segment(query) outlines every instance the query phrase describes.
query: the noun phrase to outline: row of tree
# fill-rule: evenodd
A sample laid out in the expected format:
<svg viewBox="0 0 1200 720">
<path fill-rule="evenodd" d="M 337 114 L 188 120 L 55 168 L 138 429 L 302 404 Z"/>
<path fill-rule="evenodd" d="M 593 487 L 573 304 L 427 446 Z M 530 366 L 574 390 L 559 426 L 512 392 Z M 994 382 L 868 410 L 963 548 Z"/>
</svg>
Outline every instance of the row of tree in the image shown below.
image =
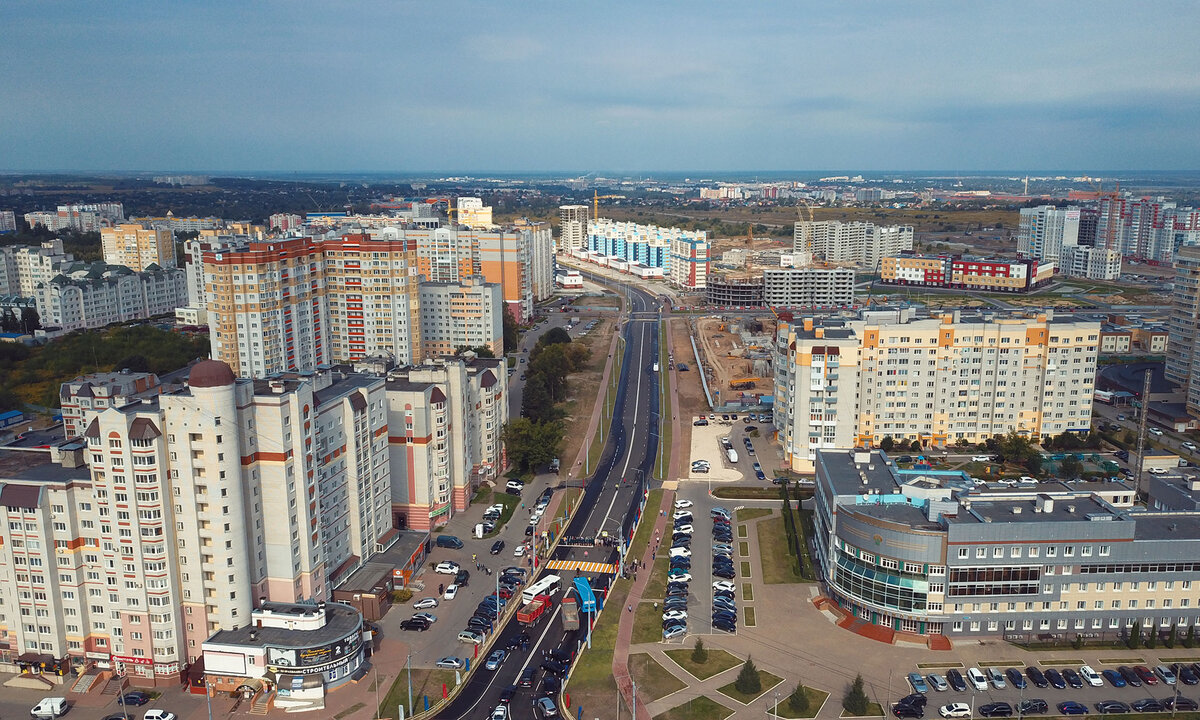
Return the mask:
<svg viewBox="0 0 1200 720">
<path fill-rule="evenodd" d="M 522 400 L 521 417 L 511 419 L 504 431 L 504 439 L 508 457 L 519 472 L 526 472 L 543 465 L 558 456 L 565 433 L 566 413 L 562 405 L 569 395 L 569 375 L 581 369 L 591 353 L 584 345 L 572 342 L 568 332 L 558 327 L 549 330 L 541 337 L 529 354 Z"/>
</svg>

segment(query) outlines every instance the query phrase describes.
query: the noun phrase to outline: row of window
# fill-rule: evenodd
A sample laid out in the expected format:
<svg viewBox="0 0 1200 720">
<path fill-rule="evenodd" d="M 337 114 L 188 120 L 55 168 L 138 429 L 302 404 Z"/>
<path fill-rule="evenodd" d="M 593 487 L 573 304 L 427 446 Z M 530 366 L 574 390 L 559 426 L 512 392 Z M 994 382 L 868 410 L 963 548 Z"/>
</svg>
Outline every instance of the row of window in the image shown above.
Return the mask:
<svg viewBox="0 0 1200 720">
<path fill-rule="evenodd" d="M 1042 547 L 1034 545 L 1026 546 L 1015 545 L 1009 547 L 1007 551 L 1007 557 L 1011 558 L 1030 557 L 1038 557 L 1042 555 Z M 1094 546 L 1090 545 L 1079 546 L 1078 551 L 1080 557 L 1090 557 L 1094 553 L 1102 557 L 1110 555 L 1111 546 L 1104 544 Z M 1002 546 L 992 546 L 990 556 L 995 559 L 1000 559 L 1006 557 L 1006 549 Z M 989 555 L 988 546 L 979 546 L 974 548 L 974 558 L 979 559 L 986 559 Z M 1059 546 L 1049 545 L 1044 548 L 1044 557 L 1057 557 L 1059 553 Z M 1072 545 L 1062 546 L 1062 557 L 1076 557 L 1076 546 Z M 971 548 L 965 547 L 959 547 L 957 553 L 958 559 L 966 559 L 971 557 Z M 1098 567 L 1113 567 L 1111 566 L 1094 566 Z"/>
</svg>

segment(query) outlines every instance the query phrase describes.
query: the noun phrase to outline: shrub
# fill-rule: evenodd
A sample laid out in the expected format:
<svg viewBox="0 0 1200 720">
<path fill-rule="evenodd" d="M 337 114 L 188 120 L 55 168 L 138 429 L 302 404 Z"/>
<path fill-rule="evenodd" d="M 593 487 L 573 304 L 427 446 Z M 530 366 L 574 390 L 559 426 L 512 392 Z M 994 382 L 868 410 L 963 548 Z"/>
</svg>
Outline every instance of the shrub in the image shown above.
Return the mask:
<svg viewBox="0 0 1200 720">
<path fill-rule="evenodd" d="M 801 714 L 806 713 L 809 709 L 809 701 L 803 685 L 798 683 L 795 689 L 788 699 L 788 704 L 791 710 Z"/>
<path fill-rule="evenodd" d="M 413 596 L 413 591 L 406 589 L 401 589 L 392 591 L 392 601 L 395 603 L 403 603 L 411 600 Z"/>
</svg>

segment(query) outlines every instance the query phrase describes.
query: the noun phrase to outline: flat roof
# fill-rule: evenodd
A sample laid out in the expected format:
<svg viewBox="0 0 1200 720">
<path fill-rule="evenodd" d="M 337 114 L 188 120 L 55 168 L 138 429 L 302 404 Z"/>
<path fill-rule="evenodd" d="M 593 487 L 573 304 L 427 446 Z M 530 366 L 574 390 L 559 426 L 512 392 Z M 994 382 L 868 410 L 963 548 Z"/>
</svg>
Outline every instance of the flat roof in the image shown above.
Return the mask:
<svg viewBox="0 0 1200 720">
<path fill-rule="evenodd" d="M 397 540 L 386 550 L 371 556 L 367 562 L 350 575 L 346 579 L 336 590 L 371 590 L 382 575 L 390 573 L 394 568 L 403 568 L 418 548 L 429 539 L 430 535 L 427 531 L 407 531 L 398 531 Z"/>
<path fill-rule="evenodd" d="M 1123 517 L 1091 497 L 1070 497 L 1054 496 L 1051 511 L 1036 511 L 1038 500 L 969 500 L 969 507 L 964 503 L 960 503 L 960 510 L 956 518 L 949 518 L 950 523 L 969 524 L 990 522 L 1007 523 L 1090 522 L 1094 517 L 1107 516 L 1111 520 L 1117 520 Z M 1014 514 L 1014 509 L 1020 510 Z"/>
<path fill-rule="evenodd" d="M 339 603 L 325 603 L 326 622 L 322 627 L 311 630 L 302 630 L 273 627 L 258 627 L 252 624 L 232 630 L 221 630 L 210 637 L 206 643 L 260 647 L 267 646 L 291 648 L 306 648 L 329 644 L 361 629 L 362 615 L 350 606 Z M 297 616 L 317 610 L 319 606 L 287 603 L 265 603 L 263 607 L 275 614 L 286 614 L 289 607 L 294 607 Z"/>
</svg>

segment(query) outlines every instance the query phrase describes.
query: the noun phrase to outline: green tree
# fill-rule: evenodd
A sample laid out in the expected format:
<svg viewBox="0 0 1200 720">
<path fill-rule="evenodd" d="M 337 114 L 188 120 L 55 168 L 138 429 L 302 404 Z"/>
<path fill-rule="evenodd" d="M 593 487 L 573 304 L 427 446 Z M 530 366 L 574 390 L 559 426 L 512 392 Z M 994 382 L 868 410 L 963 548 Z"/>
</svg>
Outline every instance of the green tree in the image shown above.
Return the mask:
<svg viewBox="0 0 1200 720">
<path fill-rule="evenodd" d="M 1173 649 L 1177 638 L 1178 629 L 1176 624 L 1172 624 L 1170 628 L 1169 633 L 1164 641 L 1165 648 Z"/>
<path fill-rule="evenodd" d="M 889 435 L 882 438 L 880 442 L 880 449 L 885 452 L 889 453 L 893 451 L 895 447 L 895 442 L 893 438 Z"/>
<path fill-rule="evenodd" d="M 752 659 L 748 657 L 747 661 L 743 665 L 735 681 L 734 685 L 738 692 L 747 695 L 753 695 L 762 691 L 761 679 Z"/>
<path fill-rule="evenodd" d="M 23 327 L 23 331 L 27 333 L 31 333 L 42 328 L 39 314 L 36 307 L 28 307 L 23 309 L 21 317 L 21 323 Z"/>
<path fill-rule="evenodd" d="M 1140 620 L 1134 623 L 1130 633 L 1127 644 L 1130 649 L 1139 649 L 1141 642 L 1141 625 Z"/>
<path fill-rule="evenodd" d="M 691 657 L 692 662 L 699 665 L 707 664 L 709 657 L 708 652 L 704 645 L 702 638 L 697 638 Z"/>
<path fill-rule="evenodd" d="M 1084 647 L 1084 641 L 1082 635 L 1077 634 L 1075 639 L 1073 640 L 1072 645 L 1073 649 L 1080 650 Z"/>
<path fill-rule="evenodd" d="M 1157 645 L 1158 633 L 1156 628 L 1151 627 L 1147 631 L 1144 646 L 1148 649 L 1155 649 Z"/>
<path fill-rule="evenodd" d="M 144 356 L 136 354 L 122 358 L 117 362 L 115 367 L 122 370 L 127 369 L 134 372 L 149 372 L 149 362 Z"/>
<path fill-rule="evenodd" d="M 802 715 L 808 712 L 809 708 L 809 700 L 804 687 L 801 683 L 798 683 L 794 691 L 788 698 L 788 705 L 791 710 L 798 714 Z"/>
<path fill-rule="evenodd" d="M 495 353 L 491 348 L 482 345 L 473 347 L 465 345 L 460 345 L 455 348 L 455 355 L 461 355 L 465 352 L 469 351 L 474 353 L 477 357 L 484 358 L 495 358 Z"/>
<path fill-rule="evenodd" d="M 861 716 L 866 714 L 868 710 L 870 702 L 865 692 L 863 679 L 860 673 L 858 674 L 844 696 L 843 703 L 844 709 L 852 715 Z"/>
<path fill-rule="evenodd" d="M 1084 470 L 1083 463 L 1073 455 L 1067 455 L 1061 462 L 1059 466 L 1059 475 L 1065 479 L 1072 479 L 1081 476 Z"/>
<path fill-rule="evenodd" d="M 1189 624 L 1186 635 L 1183 641 L 1183 646 L 1189 649 L 1193 647 L 1195 642 L 1195 627 L 1193 624 Z"/>
<path fill-rule="evenodd" d="M 558 344 L 571 343 L 572 339 L 567 331 L 560 327 L 554 327 L 549 330 L 539 338 L 537 345 L 544 347 L 549 345 Z"/>
<path fill-rule="evenodd" d="M 558 455 L 564 433 L 563 423 L 557 421 L 543 422 L 536 422 L 528 418 L 515 418 L 508 423 L 503 432 L 503 437 L 508 456 L 511 462 L 522 472 L 547 463 Z"/>
<path fill-rule="evenodd" d="M 516 319 L 506 307 L 502 313 L 503 340 L 504 352 L 507 353 L 515 351 L 519 344 L 519 328 Z"/>
</svg>

